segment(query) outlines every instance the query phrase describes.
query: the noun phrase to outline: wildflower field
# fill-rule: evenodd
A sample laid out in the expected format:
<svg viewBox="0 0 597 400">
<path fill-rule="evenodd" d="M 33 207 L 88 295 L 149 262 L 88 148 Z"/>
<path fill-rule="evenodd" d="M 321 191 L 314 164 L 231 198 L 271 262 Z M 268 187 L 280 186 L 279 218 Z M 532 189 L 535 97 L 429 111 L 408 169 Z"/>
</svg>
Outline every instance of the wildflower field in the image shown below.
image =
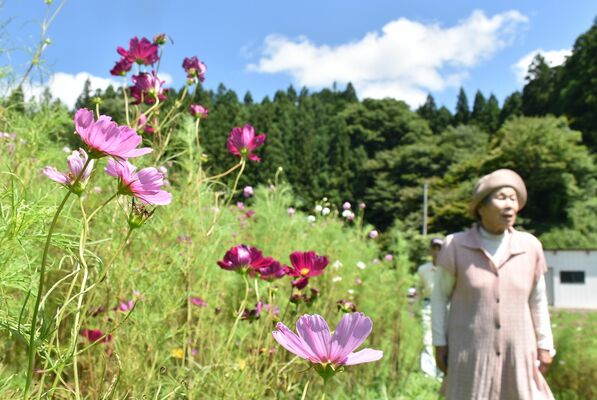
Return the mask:
<svg viewBox="0 0 597 400">
<path fill-rule="evenodd" d="M 111 73 L 131 78 L 124 88 L 126 123 L 119 124 L 103 113 L 100 101 L 94 110 L 80 108 L 73 115 L 57 104 L 35 102 L 4 106 L 0 115 L 0 216 L 0 355 L 0 398 L 128 398 L 132 399 L 205 398 L 255 399 L 266 398 L 418 398 L 435 393 L 439 383 L 417 373 L 418 355 L 422 346 L 420 327 L 406 294 L 414 279 L 408 274 L 407 243 L 397 235 L 387 246 L 393 253 L 380 252 L 377 230 L 363 224 L 366 204 L 332 204 L 323 198 L 321 204 L 301 205 L 279 170 L 268 185 L 239 187 L 239 180 L 245 170 L 259 167 L 261 146 L 268 138 L 249 123 L 222 132 L 221 141 L 237 164 L 223 172 L 202 152 L 200 122 L 208 116 L 208 110 L 200 105 L 160 112 L 167 95 L 154 69 L 162 39 L 159 35 L 153 40 L 133 38 L 128 49 L 118 48 L 121 57 Z M 181 100 L 204 79 L 205 65 L 194 56 L 182 62 L 188 78 Z M 297 210 L 299 206 L 314 211 L 309 215 Z M 55 136 L 66 128 L 70 136 Z"/>
</svg>

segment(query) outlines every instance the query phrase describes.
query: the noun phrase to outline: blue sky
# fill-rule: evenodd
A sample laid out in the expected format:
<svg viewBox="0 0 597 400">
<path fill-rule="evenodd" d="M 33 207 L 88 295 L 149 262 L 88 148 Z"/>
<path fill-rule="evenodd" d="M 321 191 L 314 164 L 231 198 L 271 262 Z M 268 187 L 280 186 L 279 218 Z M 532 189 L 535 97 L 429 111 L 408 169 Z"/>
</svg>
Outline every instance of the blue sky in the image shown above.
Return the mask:
<svg viewBox="0 0 597 400">
<path fill-rule="evenodd" d="M 494 93 L 502 103 L 505 96 L 522 87 L 521 74 L 534 51 L 541 50 L 555 63 L 562 62 L 577 36 L 589 29 L 597 13 L 597 0 L 579 0 L 565 2 L 551 0 L 507 1 L 404 1 L 304 0 L 300 2 L 277 0 L 231 1 L 69 0 L 48 30 L 52 43 L 44 53 L 46 80 L 54 94 L 72 104 L 79 92 L 85 77 L 90 76 L 96 87 L 106 86 L 111 78 L 109 71 L 118 59 L 117 46 L 127 47 L 131 36 L 153 37 L 157 33 L 165 33 L 174 41 L 165 46 L 160 71 L 174 87 L 183 86 L 184 76 L 181 64 L 184 57 L 196 55 L 208 65 L 205 87 L 214 89 L 221 82 L 241 96 L 249 89 L 256 101 L 292 84 L 298 88 L 305 86 L 312 90 L 329 87 L 335 80 L 342 89 L 347 81 L 352 81 L 360 97 L 392 97 L 404 100 L 415 108 L 430 91 L 438 103 L 453 108 L 459 87 L 464 86 L 471 103 L 477 88 L 485 94 Z M 27 49 L 35 45 L 47 7 L 42 0 L 4 0 L 0 13 L 0 22 L 6 23 L 0 47 L 6 50 L 0 59 L 0 65 L 12 64 L 17 73 L 26 61 Z M 55 0 L 52 9 L 61 3 Z"/>
</svg>

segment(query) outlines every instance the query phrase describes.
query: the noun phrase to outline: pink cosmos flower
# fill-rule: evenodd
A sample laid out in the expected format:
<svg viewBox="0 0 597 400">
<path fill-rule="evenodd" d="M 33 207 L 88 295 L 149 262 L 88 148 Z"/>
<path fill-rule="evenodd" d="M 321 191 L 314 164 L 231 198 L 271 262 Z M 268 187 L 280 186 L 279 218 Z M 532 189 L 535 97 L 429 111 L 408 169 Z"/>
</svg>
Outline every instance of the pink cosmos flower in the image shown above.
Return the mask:
<svg viewBox="0 0 597 400">
<path fill-rule="evenodd" d="M 208 305 L 209 304 L 202 299 L 202 298 L 194 296 L 190 296 L 189 299 L 190 303 L 198 307 L 207 307 Z"/>
<path fill-rule="evenodd" d="M 220 267 L 226 270 L 237 271 L 246 271 L 249 269 L 259 270 L 258 269 L 269 265 L 271 258 L 264 258 L 261 251 L 254 247 L 248 246 L 242 244 L 231 248 L 226 253 L 222 261 L 217 261 L 217 263 Z"/>
<path fill-rule="evenodd" d="M 247 186 L 243 189 L 243 193 L 244 197 L 248 198 L 253 196 L 254 192 L 253 188 L 251 186 Z"/>
<path fill-rule="evenodd" d="M 348 202 L 344 202 L 342 207 L 344 211 L 345 210 L 350 210 L 351 208 L 351 204 Z"/>
<path fill-rule="evenodd" d="M 154 150 L 150 148 L 136 148 L 141 143 L 142 139 L 134 130 L 127 126 L 119 126 L 107 116 L 101 115 L 97 121 L 95 121 L 92 112 L 84 108 L 77 111 L 74 118 L 76 132 L 87 145 L 91 158 L 99 158 L 105 156 L 112 156 L 121 159 L 126 159 L 147 154 Z"/>
<path fill-rule="evenodd" d="M 205 73 L 207 68 L 205 64 L 199 60 L 196 56 L 195 56 L 188 58 L 188 57 L 183 60 L 182 66 L 187 74 L 187 79 L 194 81 L 196 77 L 201 82 L 203 82 L 205 78 Z"/>
<path fill-rule="evenodd" d="M 134 85 L 130 87 L 131 96 L 135 98 L 134 104 L 138 104 L 142 103 L 149 104 L 154 104 L 158 100 L 162 101 L 167 98 L 164 94 L 166 90 L 161 87 L 166 81 L 161 81 L 154 70 L 151 74 L 143 72 L 137 75 L 133 75 L 132 78 Z"/>
<path fill-rule="evenodd" d="M 296 211 L 295 208 L 291 207 L 290 206 L 287 210 L 287 212 L 289 216 L 293 216 L 294 215 Z"/>
<path fill-rule="evenodd" d="M 144 37 L 140 40 L 135 36 L 129 41 L 129 49 L 127 50 L 121 47 L 117 47 L 117 52 L 124 58 L 128 59 L 131 63 L 135 62 L 140 65 L 152 65 L 159 60 L 158 49 L 158 45 L 150 41 Z"/>
<path fill-rule="evenodd" d="M 227 143 L 228 150 L 234 155 L 240 157 L 245 157 L 253 161 L 260 162 L 260 157 L 252 153 L 256 149 L 264 143 L 266 138 L 266 134 L 255 135 L 254 127 L 247 123 L 243 128 L 237 127 L 233 128 L 229 135 Z"/>
<path fill-rule="evenodd" d="M 365 340 L 372 331 L 372 322 L 370 318 L 359 312 L 345 314 L 332 335 L 325 319 L 319 315 L 304 315 L 297 320 L 296 327 L 297 335 L 280 322 L 276 325 L 276 329 L 273 333 L 274 339 L 283 347 L 292 353 L 311 362 L 318 373 L 326 380 L 331 377 L 345 366 L 377 361 L 383 357 L 383 351 L 367 348 L 354 352 Z"/>
<path fill-rule="evenodd" d="M 104 343 L 110 342 L 112 339 L 112 335 L 108 334 L 109 335 L 105 335 L 101 330 L 97 329 L 81 329 L 80 334 L 82 336 L 86 338 L 91 342 L 95 342 Z"/>
<path fill-rule="evenodd" d="M 192 116 L 203 119 L 207 118 L 209 113 L 208 109 L 198 104 L 191 104 L 189 107 L 189 111 Z"/>
<path fill-rule="evenodd" d="M 111 75 L 118 76 L 124 76 L 131 70 L 132 66 L 132 61 L 126 58 L 120 58 L 122 59 L 115 63 L 115 65 L 112 70 L 110 70 Z"/>
<path fill-rule="evenodd" d="M 151 134 L 155 133 L 155 129 L 148 123 L 146 115 L 143 112 L 139 117 L 137 121 L 137 129 L 138 131 L 142 131 L 146 133 Z"/>
<path fill-rule="evenodd" d="M 291 254 L 290 257 L 292 267 L 286 267 L 285 272 L 290 276 L 299 278 L 292 282 L 293 286 L 299 289 L 304 288 L 308 283 L 309 277 L 317 276 L 320 275 L 329 263 L 328 257 L 323 256 L 319 256 L 313 251 L 304 252 L 296 251 Z"/>
<path fill-rule="evenodd" d="M 131 311 L 134 307 L 135 305 L 135 301 L 133 300 L 124 300 L 120 301 L 118 306 L 114 309 L 116 309 L 116 311 L 127 312 Z"/>
<path fill-rule="evenodd" d="M 82 148 L 77 151 L 73 151 L 67 158 L 68 168 L 68 172 L 64 173 L 57 171 L 55 167 L 48 166 L 43 169 L 43 173 L 49 178 L 64 185 L 75 193 L 80 194 L 83 190 L 88 181 L 94 165 L 94 160 L 91 160 L 83 172 L 83 169 L 88 160 L 88 155 Z M 73 186 L 77 178 L 79 177 L 76 187 Z"/>
<path fill-rule="evenodd" d="M 373 239 L 377 238 L 379 234 L 377 230 L 371 230 L 368 235 L 369 237 L 369 238 Z"/>
<path fill-rule="evenodd" d="M 106 173 L 119 179 L 118 190 L 120 194 L 126 195 L 130 195 L 140 200 L 144 203 L 154 205 L 165 205 L 170 204 L 173 196 L 169 193 L 160 189 L 163 185 L 163 175 L 155 168 L 151 167 L 142 169 L 136 173 L 136 167 L 127 161 L 117 161 L 113 159 L 109 159 L 105 169 Z"/>
</svg>

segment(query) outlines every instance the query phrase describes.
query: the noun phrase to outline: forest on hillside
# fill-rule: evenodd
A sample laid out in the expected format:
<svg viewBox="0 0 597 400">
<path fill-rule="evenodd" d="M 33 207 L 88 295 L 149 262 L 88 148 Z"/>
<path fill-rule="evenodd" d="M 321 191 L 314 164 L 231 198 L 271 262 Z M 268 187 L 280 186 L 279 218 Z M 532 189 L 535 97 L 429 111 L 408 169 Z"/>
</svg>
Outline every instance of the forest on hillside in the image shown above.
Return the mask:
<svg viewBox="0 0 597 400">
<path fill-rule="evenodd" d="M 241 96 L 220 84 L 216 91 L 199 88 L 184 98 L 182 107 L 198 102 L 209 110 L 209 115 L 201 124 L 201 142 L 205 167 L 216 173 L 230 168 L 233 163 L 223 142 L 231 126 L 238 126 L 248 121 L 260 132 L 267 133 L 267 140 L 261 151 L 261 166 L 247 171 L 240 182 L 242 186 L 268 185 L 277 175 L 291 184 L 300 209 L 310 211 L 318 204 L 326 203 L 339 209 L 343 202 L 366 203 L 365 219 L 383 232 L 393 228 L 406 232 L 421 231 L 423 220 L 423 187 L 427 184 L 429 196 L 427 231 L 440 234 L 460 230 L 472 222 L 465 211 L 473 183 L 482 175 L 498 168 L 513 168 L 523 177 L 528 187 L 529 201 L 520 216 L 520 226 L 539 235 L 546 247 L 597 247 L 597 115 L 597 19 L 589 30 L 577 38 L 570 57 L 561 66 L 551 67 L 539 54 L 530 67 L 523 89 L 508 96 L 501 106 L 494 95 L 477 91 L 473 96 L 460 89 L 455 112 L 437 105 L 432 95 L 416 110 L 411 110 L 405 102 L 392 99 L 359 99 L 352 85 L 312 91 L 290 87 L 256 103 L 249 92 Z M 120 123 L 125 123 L 123 94 L 120 87 L 91 92 L 89 82 L 79 97 L 75 108 L 99 109 Z M 35 107 L 64 107 L 47 92 L 40 105 L 33 106 L 23 101 L 23 92 L 16 91 L 4 101 L 5 105 L 23 113 L 33 113 Z M 58 118 L 51 133 L 57 142 L 76 147 L 76 138 L 72 133 L 72 117 Z M 170 107 L 179 106 L 176 99 L 183 89 L 170 88 L 160 112 L 166 114 Z M 171 146 L 164 158 L 170 168 L 177 168 L 176 146 Z M 147 138 L 157 134 L 148 120 L 143 133 Z M 175 132 L 186 122 L 180 119 L 166 129 Z"/>
</svg>

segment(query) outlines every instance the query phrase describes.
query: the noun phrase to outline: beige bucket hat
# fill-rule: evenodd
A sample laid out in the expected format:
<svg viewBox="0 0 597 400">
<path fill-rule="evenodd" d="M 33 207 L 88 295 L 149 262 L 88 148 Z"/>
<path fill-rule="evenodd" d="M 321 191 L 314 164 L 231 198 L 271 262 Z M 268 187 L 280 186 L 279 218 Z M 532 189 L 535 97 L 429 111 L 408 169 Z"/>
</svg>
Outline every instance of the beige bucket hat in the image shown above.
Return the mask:
<svg viewBox="0 0 597 400">
<path fill-rule="evenodd" d="M 502 187 L 511 187 L 517 192 L 519 205 L 519 209 L 522 209 L 526 203 L 527 199 L 527 191 L 523 180 L 515 171 L 508 169 L 499 169 L 480 178 L 475 185 L 470 203 L 468 209 L 471 216 L 476 217 L 476 212 L 481 202 L 484 198 L 495 190 Z"/>
</svg>

